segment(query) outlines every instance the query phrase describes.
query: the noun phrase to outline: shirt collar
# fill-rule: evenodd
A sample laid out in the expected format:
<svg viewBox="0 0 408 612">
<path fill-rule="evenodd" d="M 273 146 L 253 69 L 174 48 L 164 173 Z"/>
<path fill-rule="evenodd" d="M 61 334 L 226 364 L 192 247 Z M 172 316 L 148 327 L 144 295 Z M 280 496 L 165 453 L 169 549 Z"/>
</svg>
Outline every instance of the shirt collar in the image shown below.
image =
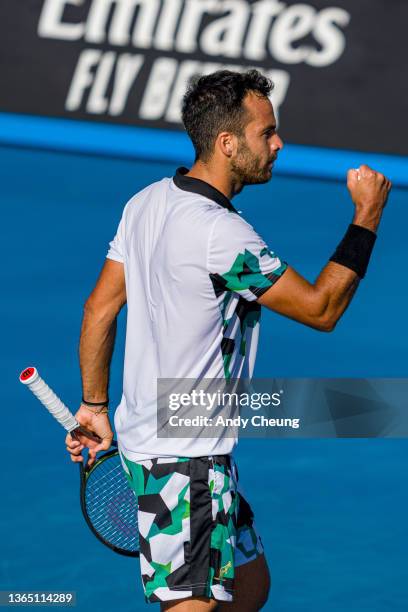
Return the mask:
<svg viewBox="0 0 408 612">
<path fill-rule="evenodd" d="M 199 194 L 215 202 L 232 212 L 238 213 L 227 197 L 217 189 L 208 183 L 199 179 L 185 175 L 190 171 L 184 167 L 177 168 L 177 170 L 173 180 L 176 186 L 182 190 Z"/>
</svg>

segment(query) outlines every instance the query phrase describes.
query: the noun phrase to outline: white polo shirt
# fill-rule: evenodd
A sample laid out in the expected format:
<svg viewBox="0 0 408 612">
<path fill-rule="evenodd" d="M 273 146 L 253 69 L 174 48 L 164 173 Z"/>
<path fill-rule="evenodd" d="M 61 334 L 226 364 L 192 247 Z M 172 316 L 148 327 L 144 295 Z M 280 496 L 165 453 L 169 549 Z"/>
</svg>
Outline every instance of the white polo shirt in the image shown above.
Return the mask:
<svg viewBox="0 0 408 612">
<path fill-rule="evenodd" d="M 157 379 L 206 378 L 250 378 L 253 373 L 259 334 L 260 305 L 255 301 L 279 279 L 287 267 L 266 245 L 250 225 L 240 217 L 226 196 L 206 182 L 186 176 L 188 169 L 180 168 L 174 178 L 166 178 L 149 186 L 134 196 L 126 205 L 115 237 L 106 257 L 124 264 L 128 309 L 124 368 L 123 395 L 114 418 L 119 445 L 125 456 L 134 461 L 157 457 L 196 457 L 230 453 L 236 443 L 236 437 L 196 439 L 157 438 Z"/>
</svg>

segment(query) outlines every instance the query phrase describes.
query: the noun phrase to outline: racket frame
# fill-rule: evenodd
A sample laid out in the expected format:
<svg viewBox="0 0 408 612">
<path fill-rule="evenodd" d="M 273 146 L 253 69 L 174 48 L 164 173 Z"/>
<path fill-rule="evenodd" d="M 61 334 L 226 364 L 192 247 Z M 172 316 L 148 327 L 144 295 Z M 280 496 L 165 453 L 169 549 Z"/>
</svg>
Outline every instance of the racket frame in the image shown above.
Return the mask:
<svg viewBox="0 0 408 612">
<path fill-rule="evenodd" d="M 82 461 L 79 465 L 80 477 L 80 503 L 83 516 L 89 528 L 95 537 L 99 540 L 106 546 L 118 554 L 129 557 L 139 557 L 140 553 L 138 550 L 132 551 L 118 547 L 106 540 L 95 528 L 89 517 L 86 507 L 86 487 L 87 479 L 100 464 L 115 455 L 119 455 L 116 441 L 112 441 L 113 449 L 108 451 L 99 457 L 92 466 L 86 467 Z"/>
<path fill-rule="evenodd" d="M 76 432 L 80 432 L 92 438 L 94 436 L 79 424 L 69 409 L 54 392 L 43 380 L 35 367 L 30 366 L 21 372 L 19 379 L 22 384 L 26 385 L 64 429 L 70 433 L 76 439 Z M 114 448 L 100 456 L 91 467 L 84 465 L 84 459 L 79 463 L 80 481 L 80 505 L 83 516 L 89 528 L 95 537 L 110 549 L 119 554 L 130 557 L 139 557 L 140 554 L 138 550 L 132 551 L 118 547 L 108 541 L 95 529 L 86 509 L 86 488 L 87 480 L 90 475 L 102 462 L 119 453 L 117 446 L 117 442 L 113 440 L 111 444 Z M 135 510 L 137 513 L 137 503 L 135 497 Z"/>
</svg>

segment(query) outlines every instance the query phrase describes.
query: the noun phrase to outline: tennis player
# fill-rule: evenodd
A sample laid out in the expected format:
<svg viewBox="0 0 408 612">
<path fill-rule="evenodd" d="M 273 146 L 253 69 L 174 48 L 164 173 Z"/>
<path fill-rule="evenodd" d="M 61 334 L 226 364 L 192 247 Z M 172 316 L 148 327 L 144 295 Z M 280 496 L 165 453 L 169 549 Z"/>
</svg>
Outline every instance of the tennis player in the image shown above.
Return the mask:
<svg viewBox="0 0 408 612">
<path fill-rule="evenodd" d="M 156 428 L 156 379 L 252 377 L 257 346 L 261 305 L 318 330 L 331 332 L 350 302 L 367 268 L 391 182 L 365 165 L 348 172 L 347 184 L 354 206 L 354 220 L 314 283 L 308 282 L 265 244 L 261 237 L 236 211 L 230 200 L 247 185 L 265 183 L 271 179 L 274 165 L 284 145 L 277 132 L 273 108 L 269 99 L 273 84 L 255 69 L 245 73 L 222 71 L 197 79 L 189 88 L 183 100 L 182 119 L 197 153 L 192 169 L 179 168 L 173 178 L 166 178 L 145 188 L 128 202 L 95 289 L 86 302 L 80 342 L 80 360 L 84 398 L 75 418 L 102 439 L 101 444 L 68 436 L 66 442 L 73 461 L 82 461 L 81 451 L 88 446 L 91 463 L 98 451 L 109 448 L 113 435 L 108 415 L 108 381 L 118 313 L 126 301 L 128 306 L 123 395 L 114 418 L 125 471 L 139 501 L 142 580 L 147 601 L 161 603 L 162 609 L 176 612 L 221 610 L 247 612 L 260 610 L 267 600 L 270 580 L 261 541 L 255 529 L 252 510 L 237 487 L 238 475 L 231 453 L 237 440 L 231 437 L 184 439 L 158 438 Z M 252 469 L 258 469 L 255 456 Z"/>
</svg>

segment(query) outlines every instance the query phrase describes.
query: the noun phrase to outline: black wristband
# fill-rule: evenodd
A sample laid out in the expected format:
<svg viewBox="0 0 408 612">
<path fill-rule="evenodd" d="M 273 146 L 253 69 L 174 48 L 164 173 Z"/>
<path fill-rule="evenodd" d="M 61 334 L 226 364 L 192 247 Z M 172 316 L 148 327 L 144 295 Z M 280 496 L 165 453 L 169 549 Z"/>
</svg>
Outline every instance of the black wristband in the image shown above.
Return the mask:
<svg viewBox="0 0 408 612">
<path fill-rule="evenodd" d="M 109 404 L 109 399 L 103 402 L 91 402 L 84 400 L 83 396 L 82 399 L 82 404 L 93 407 L 101 407 L 108 406 Z"/>
<path fill-rule="evenodd" d="M 372 251 L 377 237 L 375 233 L 368 229 L 358 225 L 350 224 L 344 237 L 338 246 L 335 252 L 329 260 L 353 270 L 361 279 L 365 276 Z"/>
</svg>

